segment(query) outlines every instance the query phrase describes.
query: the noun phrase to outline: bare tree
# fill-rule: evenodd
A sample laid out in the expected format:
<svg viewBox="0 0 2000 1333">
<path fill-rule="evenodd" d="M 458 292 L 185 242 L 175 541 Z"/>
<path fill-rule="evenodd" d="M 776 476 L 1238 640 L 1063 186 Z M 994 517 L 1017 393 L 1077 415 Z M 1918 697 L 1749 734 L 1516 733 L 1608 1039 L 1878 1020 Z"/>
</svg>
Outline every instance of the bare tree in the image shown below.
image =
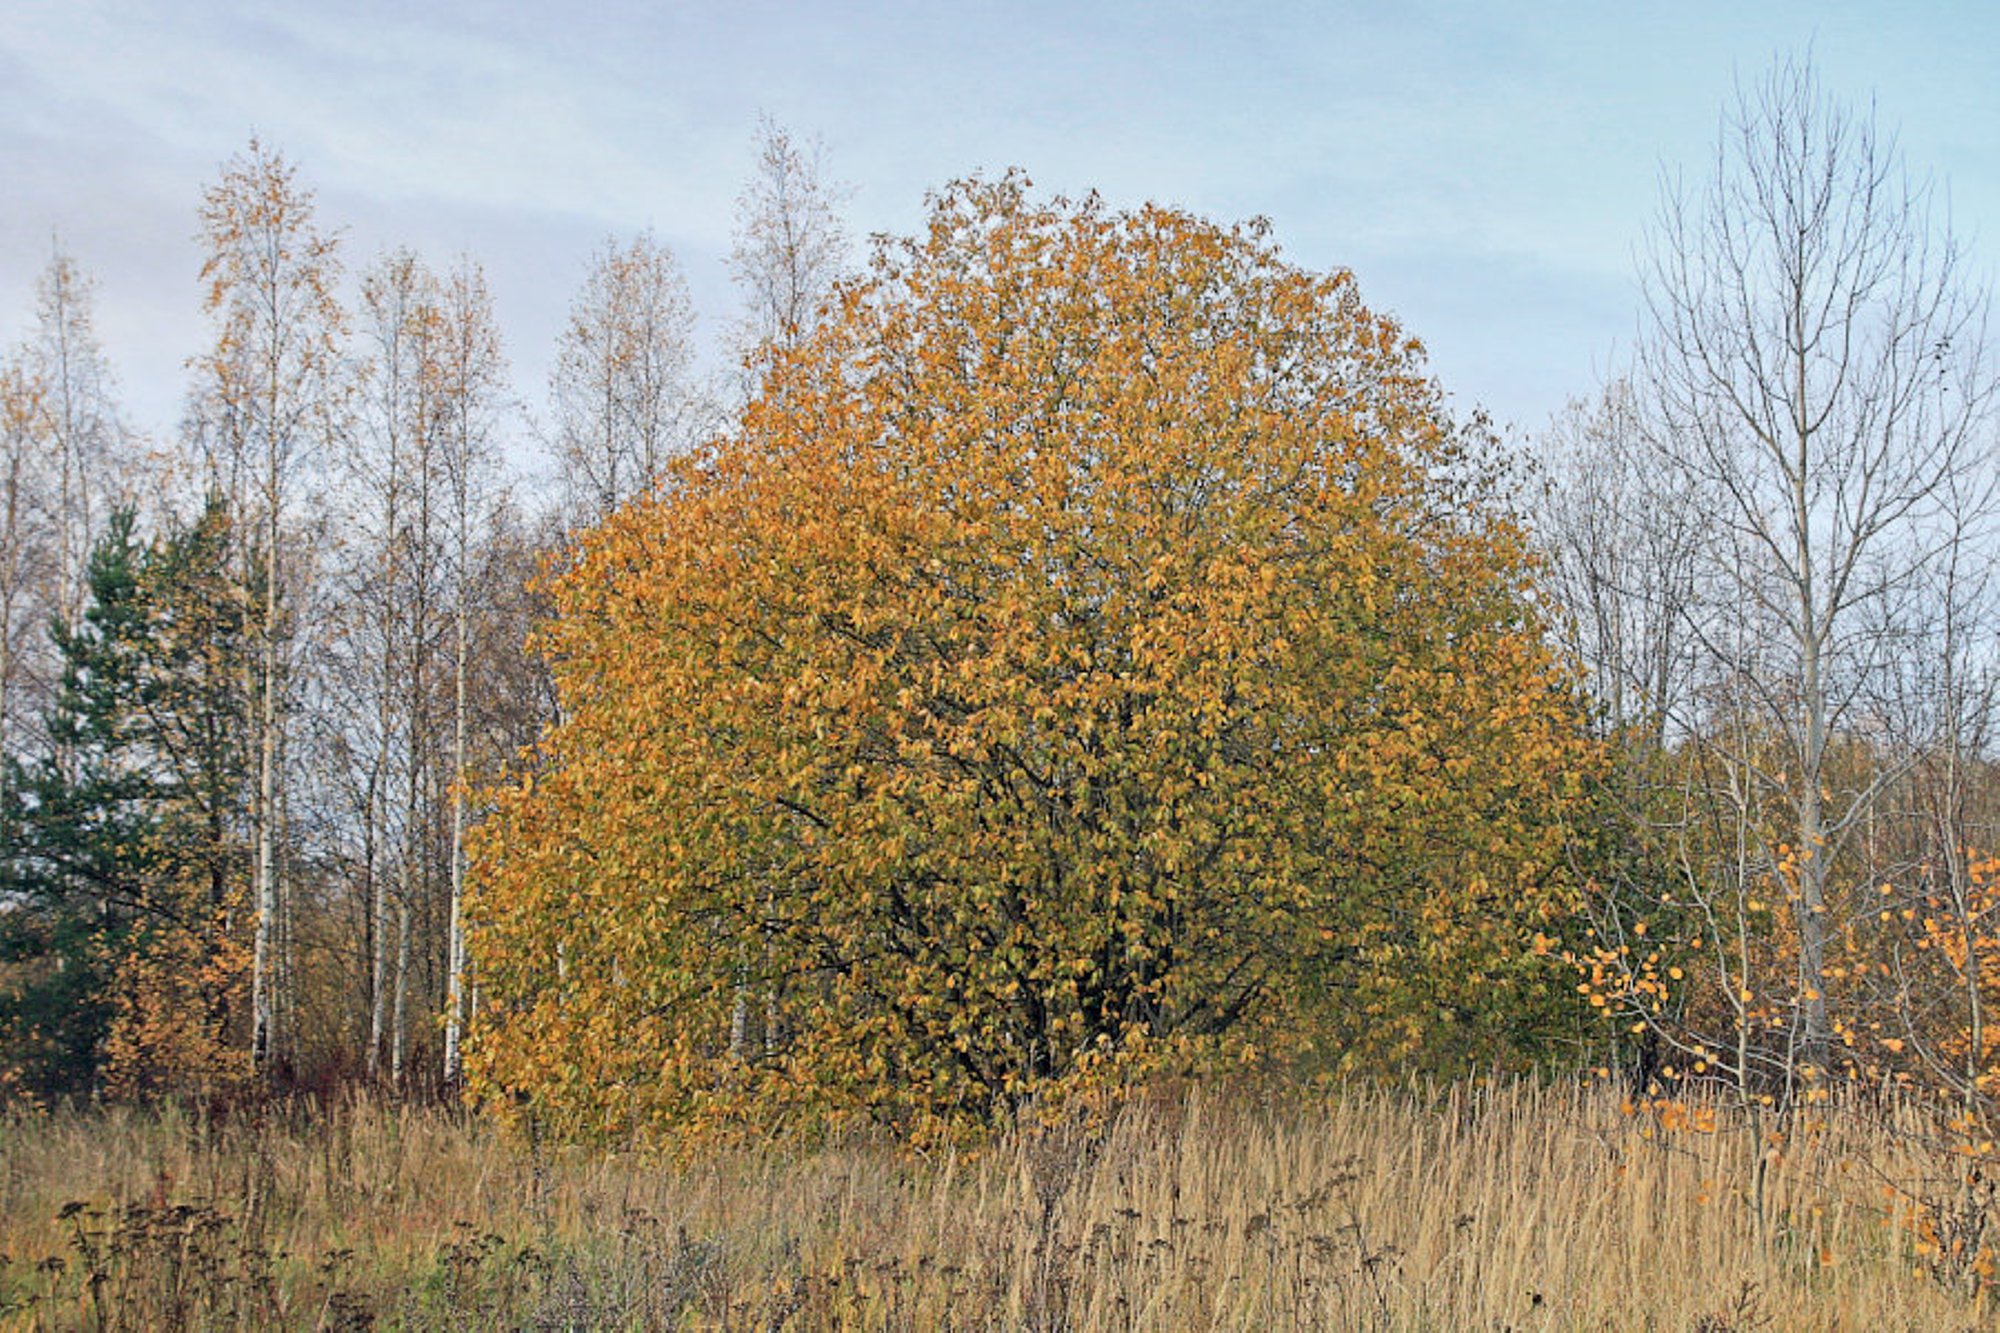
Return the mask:
<svg viewBox="0 0 2000 1333">
<path fill-rule="evenodd" d="M 1830 1039 L 1828 951 L 1848 912 L 1833 871 L 1898 773 L 1840 757 L 1840 745 L 1878 755 L 1900 606 L 1954 549 L 1954 524 L 1943 519 L 1954 498 L 1989 494 L 1977 478 L 1995 389 L 1986 340 L 1987 295 L 1969 280 L 1949 230 L 1932 219 L 1928 187 L 1907 178 L 1892 138 L 1822 92 L 1809 66 L 1785 60 L 1738 96 L 1725 118 L 1712 170 L 1696 187 L 1669 180 L 1644 272 L 1650 324 L 1639 362 L 1649 469 L 1668 492 L 1701 498 L 1684 624 L 1693 656 L 1671 728 L 1700 742 L 1712 845 L 1733 847 L 1727 900 L 1756 906 L 1758 896 L 1783 895 L 1796 938 L 1783 1032 L 1783 1077 L 1826 1068 Z M 1751 996 L 1755 979 L 1733 973 L 1732 995 Z M 1700 899 L 1703 874 L 1689 861 L 1690 889 Z"/>
<path fill-rule="evenodd" d="M 554 447 L 573 523 L 590 524 L 653 482 L 671 457 L 689 443 L 705 421 L 705 405 L 690 383 L 694 313 L 683 277 L 671 251 L 643 232 L 624 247 L 608 242 L 598 252 L 560 340 L 551 390 L 556 414 Z"/>
<path fill-rule="evenodd" d="M 1702 505 L 1697 496 L 1673 488 L 1654 466 L 1639 404 L 1628 379 L 1612 380 L 1593 401 L 1572 401 L 1537 442 L 1544 485 L 1536 503 L 1535 526 L 1545 554 L 1548 584 L 1563 614 L 1557 627 L 1572 658 L 1584 666 L 1608 731 L 1627 740 L 1664 745 L 1668 720 L 1684 709 L 1692 647 L 1685 620 L 1692 598 L 1693 561 Z"/>
<path fill-rule="evenodd" d="M 47 618 L 54 612 L 45 489 L 46 394 L 42 382 L 17 359 L 0 367 L 0 779 L 4 779 L 6 763 L 24 761 L 23 722 L 39 709 L 39 692 L 25 688 L 32 683 L 31 663 L 43 638 Z"/>
<path fill-rule="evenodd" d="M 115 502 L 130 498 L 130 461 L 119 456 L 125 435 L 113 403 L 110 371 L 95 333 L 92 309 L 93 283 L 64 251 L 56 250 L 37 285 L 37 329 L 27 348 L 28 363 L 45 388 L 45 415 L 60 615 L 73 624 L 81 614 L 88 551 L 101 519 Z"/>
<path fill-rule="evenodd" d="M 850 191 L 824 174 L 824 145 L 818 140 L 798 141 L 768 115 L 760 116 L 756 132 L 757 160 L 753 175 L 738 199 L 736 223 L 729 267 L 743 295 L 744 309 L 737 333 L 739 355 L 752 378 L 760 377 L 769 357 L 793 345 L 812 325 L 849 261 L 849 237 L 841 214 Z"/>
<path fill-rule="evenodd" d="M 54 618 L 76 625 L 83 609 L 87 556 L 97 520 L 127 494 L 115 448 L 121 434 L 110 396 L 110 373 L 92 327 L 89 280 L 66 254 L 57 250 L 37 284 L 36 328 L 0 371 L 0 431 L 4 431 L 0 503 L 0 622 L 5 624 L 0 657 L 0 751 L 19 759 L 39 742 L 36 725 L 54 695 L 54 651 L 46 629 Z M 52 759 L 67 772 L 66 758 L 57 752 Z"/>
</svg>

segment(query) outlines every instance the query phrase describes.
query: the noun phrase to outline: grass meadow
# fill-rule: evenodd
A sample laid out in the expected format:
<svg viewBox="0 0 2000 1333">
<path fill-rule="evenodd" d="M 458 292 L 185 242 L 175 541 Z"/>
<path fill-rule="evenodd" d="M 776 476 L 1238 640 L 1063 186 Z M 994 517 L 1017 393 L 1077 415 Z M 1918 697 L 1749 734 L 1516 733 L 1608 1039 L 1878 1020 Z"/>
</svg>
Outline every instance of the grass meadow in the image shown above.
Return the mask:
<svg viewBox="0 0 2000 1333">
<path fill-rule="evenodd" d="M 514 1142 L 462 1113 L 361 1100 L 205 1121 L 168 1109 L 17 1114 L 0 1122 L 0 1329 L 1342 1329 L 1539 1330 L 1960 1329 L 1992 1326 L 1996 1313 L 1985 1287 L 1991 1188 L 1978 1171 L 1932 1144 L 1911 1112 L 1835 1106 L 1776 1141 L 1768 1123 L 1703 1108 L 1635 1109 L 1609 1087 L 1466 1086 L 1430 1090 L 1354 1089 L 1275 1103 L 1198 1092 L 1139 1101 L 1108 1124 L 1021 1131 L 969 1152 L 924 1156 L 865 1138 L 809 1146 L 748 1146 L 694 1155 L 552 1149 Z"/>
</svg>

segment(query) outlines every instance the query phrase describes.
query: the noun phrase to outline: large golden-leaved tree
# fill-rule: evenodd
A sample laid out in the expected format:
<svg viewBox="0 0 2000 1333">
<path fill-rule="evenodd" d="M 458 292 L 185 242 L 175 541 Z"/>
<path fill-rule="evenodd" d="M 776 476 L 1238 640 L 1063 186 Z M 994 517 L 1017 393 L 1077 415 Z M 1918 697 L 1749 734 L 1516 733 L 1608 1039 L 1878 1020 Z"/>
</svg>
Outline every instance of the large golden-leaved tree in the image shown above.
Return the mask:
<svg viewBox="0 0 2000 1333">
<path fill-rule="evenodd" d="M 925 235 L 888 245 L 800 346 L 779 359 L 735 432 L 687 458 L 653 494 L 611 515 L 556 578 L 544 641 L 564 695 L 564 719 L 496 801 L 474 847 L 470 926 L 479 1004 L 467 1066 L 473 1092 L 577 1135 L 865 1115 L 920 1136 L 1151 1072 L 1283 1057 L 1339 1064 L 1507 1058 L 1564 1002 L 1527 943 L 1564 908 L 1553 867 L 1583 742 L 1530 603 L 1522 536 L 1492 499 L 1492 476 L 1450 424 L 1414 341 L 1361 304 L 1350 275 L 1314 276 L 1284 263 L 1258 227 L 1221 228 L 1175 211 L 1040 201 L 1012 177 L 958 185 L 935 199 Z"/>
</svg>

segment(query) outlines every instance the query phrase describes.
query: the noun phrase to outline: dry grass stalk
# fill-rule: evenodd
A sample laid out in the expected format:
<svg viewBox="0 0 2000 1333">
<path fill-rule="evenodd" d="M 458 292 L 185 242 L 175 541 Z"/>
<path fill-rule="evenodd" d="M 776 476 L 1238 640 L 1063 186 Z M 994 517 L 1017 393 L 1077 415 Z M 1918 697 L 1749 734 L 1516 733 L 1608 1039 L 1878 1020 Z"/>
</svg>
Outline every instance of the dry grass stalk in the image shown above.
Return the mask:
<svg viewBox="0 0 2000 1333">
<path fill-rule="evenodd" d="M 640 1153 L 525 1152 L 461 1117 L 356 1102 L 310 1121 L 205 1125 L 175 1114 L 124 1110 L 16 1118 L 0 1126 L 0 1327 L 602 1327 L 1002 1329 L 1676 1329 L 1972 1327 L 1993 1314 L 1970 1263 L 1923 1253 L 1913 1202 L 1932 1205 L 1934 1226 L 1950 1226 L 1967 1180 L 1882 1113 L 1849 1107 L 1795 1133 L 1780 1151 L 1725 1114 L 1712 1130 L 1627 1111 L 1612 1091 L 1462 1086 L 1433 1094 L 1352 1089 L 1313 1106 L 1262 1107 L 1202 1094 L 1141 1102 L 1100 1133 L 1077 1125 L 1034 1131 L 965 1156 L 919 1159 L 875 1143 L 733 1151 L 682 1164 Z M 1755 1202 L 1759 1155 L 1766 1156 L 1761 1213 Z"/>
</svg>

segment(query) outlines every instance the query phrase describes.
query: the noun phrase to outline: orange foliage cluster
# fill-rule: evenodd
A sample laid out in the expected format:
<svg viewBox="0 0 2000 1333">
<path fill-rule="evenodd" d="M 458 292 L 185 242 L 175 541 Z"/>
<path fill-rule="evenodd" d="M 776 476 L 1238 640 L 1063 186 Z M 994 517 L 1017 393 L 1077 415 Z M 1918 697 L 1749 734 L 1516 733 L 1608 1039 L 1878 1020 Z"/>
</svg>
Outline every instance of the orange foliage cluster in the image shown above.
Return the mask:
<svg viewBox="0 0 2000 1333">
<path fill-rule="evenodd" d="M 176 924 L 156 933 L 145 947 L 131 949 L 118 962 L 114 984 L 115 1013 L 105 1042 L 105 1090 L 115 1096 L 141 1096 L 165 1092 L 208 1098 L 246 1084 L 251 1074 L 249 1052 L 239 1027 L 248 998 L 249 946 L 240 925 L 232 932 L 230 920 L 244 921 L 240 904 L 235 912 L 221 911 L 206 919 L 198 907 L 192 924 Z"/>
<path fill-rule="evenodd" d="M 1827 968 L 1835 1047 L 1820 1066 L 1800 1066 L 1791 1072 L 1808 1083 L 1834 1077 L 1933 1093 L 1992 1112 L 1991 1098 L 2000 1088 L 2000 1038 L 1988 1016 L 2000 999 L 2000 859 L 1967 847 L 1955 877 L 1926 862 L 1914 867 L 1913 884 L 1875 886 L 1879 905 L 1865 909 L 1848 902 Z M 1537 936 L 1535 949 L 1577 969 L 1577 993 L 1633 1036 L 1662 1033 L 1680 1057 L 1678 1073 L 1722 1078 L 1771 1102 L 1771 1075 L 1785 1070 L 1779 1054 L 1810 992 L 1797 985 L 1792 964 L 1798 944 L 1792 908 L 1797 859 L 1786 853 L 1775 876 L 1761 876 L 1739 895 L 1733 913 L 1678 911 L 1693 905 L 1658 901 L 1652 917 L 1609 917 L 1587 930 L 1585 947 L 1565 948 L 1548 935 Z"/>
</svg>

